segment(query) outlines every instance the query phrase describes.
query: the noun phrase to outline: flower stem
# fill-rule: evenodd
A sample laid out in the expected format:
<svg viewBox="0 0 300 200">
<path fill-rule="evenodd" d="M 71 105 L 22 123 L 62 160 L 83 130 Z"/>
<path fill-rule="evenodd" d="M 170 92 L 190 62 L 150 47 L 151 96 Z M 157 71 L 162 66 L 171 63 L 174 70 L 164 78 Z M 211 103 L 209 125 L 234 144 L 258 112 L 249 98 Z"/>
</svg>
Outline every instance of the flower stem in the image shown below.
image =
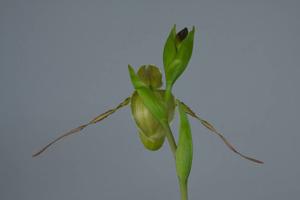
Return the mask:
<svg viewBox="0 0 300 200">
<path fill-rule="evenodd" d="M 187 185 L 187 181 L 183 181 L 179 180 L 180 191 L 181 195 L 181 200 L 188 200 L 188 194 Z"/>
<path fill-rule="evenodd" d="M 166 132 L 166 137 L 167 137 L 170 148 L 174 157 L 175 160 L 176 151 L 177 147 L 174 136 L 173 135 L 170 127 L 169 124 L 166 124 L 165 128 Z"/>
<path fill-rule="evenodd" d="M 164 127 L 166 131 L 166 136 L 168 140 L 169 145 L 173 154 L 175 160 L 175 157 L 177 146 L 173 135 L 169 124 L 167 121 L 164 126 Z M 172 88 L 168 83 L 165 91 L 164 101 L 165 99 L 165 101 L 167 105 L 170 99 L 172 94 L 171 93 Z"/>
<path fill-rule="evenodd" d="M 165 97 L 163 98 L 165 98 L 165 102 L 169 102 L 170 99 L 172 94 L 171 95 L 172 91 L 172 86 L 168 84 L 167 85 L 165 93 Z"/>
</svg>

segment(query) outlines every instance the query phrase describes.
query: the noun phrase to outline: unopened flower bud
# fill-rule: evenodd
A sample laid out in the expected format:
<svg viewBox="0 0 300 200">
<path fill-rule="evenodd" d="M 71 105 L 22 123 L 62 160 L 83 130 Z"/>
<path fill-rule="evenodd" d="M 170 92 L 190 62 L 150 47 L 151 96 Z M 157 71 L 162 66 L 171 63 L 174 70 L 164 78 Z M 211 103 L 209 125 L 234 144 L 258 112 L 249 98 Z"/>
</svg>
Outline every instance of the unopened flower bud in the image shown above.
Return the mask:
<svg viewBox="0 0 300 200">
<path fill-rule="evenodd" d="M 166 88 L 168 89 L 172 88 L 173 85 L 178 78 L 183 72 L 186 68 L 191 57 L 193 49 L 193 44 L 195 28 L 193 27 L 191 31 L 190 31 L 186 28 L 183 29 L 177 33 L 176 32 L 176 27 L 174 26 L 171 31 L 168 37 L 164 47 L 163 58 L 164 67 L 166 80 Z"/>
<path fill-rule="evenodd" d="M 158 89 L 162 86 L 162 75 L 158 67 L 151 65 L 143 66 L 139 67 L 139 69 L 136 75 L 130 65 L 129 67 L 129 71 L 132 82 L 136 90 L 133 94 L 131 98 L 131 107 L 132 115 L 136 123 L 141 141 L 148 150 L 157 150 L 163 145 L 166 135 L 166 130 L 164 126 L 170 122 L 171 122 L 174 116 L 175 104 L 175 100 L 174 96 L 171 96 L 170 100 L 166 103 L 164 99 L 165 90 Z"/>
<path fill-rule="evenodd" d="M 157 67 L 153 65 L 144 65 L 140 67 L 137 73 L 137 74 L 142 81 L 148 86 L 153 89 L 160 88 L 162 85 L 162 75 L 158 67 Z"/>
<path fill-rule="evenodd" d="M 160 149 L 164 142 L 165 138 L 166 135 L 165 130 L 157 119 L 153 116 L 149 110 L 144 104 L 141 97 L 140 97 L 136 91 L 132 94 L 131 101 L 131 107 L 132 115 L 136 123 L 138 130 L 140 138 L 144 146 L 149 150 L 156 150 Z M 167 108 L 168 116 L 168 122 L 171 122 L 174 116 L 175 104 L 175 100 L 173 96 L 169 103 Z M 159 99 L 163 99 L 164 97 L 164 90 L 155 90 L 154 93 Z"/>
</svg>

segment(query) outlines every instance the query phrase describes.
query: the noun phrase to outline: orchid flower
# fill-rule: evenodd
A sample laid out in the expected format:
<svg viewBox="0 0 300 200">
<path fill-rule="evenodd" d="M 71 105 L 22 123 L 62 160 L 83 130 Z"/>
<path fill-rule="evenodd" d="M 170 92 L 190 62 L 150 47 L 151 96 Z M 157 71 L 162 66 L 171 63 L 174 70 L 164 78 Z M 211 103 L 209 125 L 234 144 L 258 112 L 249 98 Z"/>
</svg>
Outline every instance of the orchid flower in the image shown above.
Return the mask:
<svg viewBox="0 0 300 200">
<path fill-rule="evenodd" d="M 131 109 L 131 113 L 135 122 L 140 140 L 147 150 L 156 151 L 162 147 L 166 138 L 168 142 L 175 161 L 181 196 L 181 200 L 188 200 L 188 178 L 192 167 L 193 151 L 192 135 L 190 126 L 188 116 L 195 118 L 205 127 L 218 136 L 230 150 L 242 157 L 255 163 L 262 164 L 263 162 L 240 153 L 212 124 L 198 115 L 188 106 L 172 94 L 172 89 L 175 82 L 183 73 L 187 67 L 193 51 L 195 27 L 190 31 L 186 28 L 176 33 L 176 26 L 174 25 L 165 43 L 163 53 L 163 60 L 166 85 L 163 89 L 162 74 L 159 68 L 153 65 L 144 65 L 140 66 L 136 74 L 132 66 L 128 65 L 129 74 L 134 90 L 130 96 L 126 98 L 117 106 L 99 115 L 88 122 L 63 134 L 49 143 L 33 155 L 33 158 L 41 154 L 52 145 L 58 141 L 68 136 L 79 132 L 88 126 L 100 122 L 118 110 L 126 106 L 130 105 Z M 170 124 L 174 117 L 176 107 L 179 112 L 179 137 L 176 143 Z"/>
</svg>

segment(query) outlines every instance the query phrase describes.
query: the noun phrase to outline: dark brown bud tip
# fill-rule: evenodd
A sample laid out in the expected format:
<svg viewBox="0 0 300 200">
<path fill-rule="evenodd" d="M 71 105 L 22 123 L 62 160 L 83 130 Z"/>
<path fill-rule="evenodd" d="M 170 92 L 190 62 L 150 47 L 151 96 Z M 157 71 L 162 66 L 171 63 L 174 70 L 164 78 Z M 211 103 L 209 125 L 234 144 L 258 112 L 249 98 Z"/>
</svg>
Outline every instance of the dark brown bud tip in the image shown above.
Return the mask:
<svg viewBox="0 0 300 200">
<path fill-rule="evenodd" d="M 180 42 L 184 40 L 188 34 L 188 30 L 186 27 L 180 31 L 176 34 L 176 39 Z"/>
</svg>

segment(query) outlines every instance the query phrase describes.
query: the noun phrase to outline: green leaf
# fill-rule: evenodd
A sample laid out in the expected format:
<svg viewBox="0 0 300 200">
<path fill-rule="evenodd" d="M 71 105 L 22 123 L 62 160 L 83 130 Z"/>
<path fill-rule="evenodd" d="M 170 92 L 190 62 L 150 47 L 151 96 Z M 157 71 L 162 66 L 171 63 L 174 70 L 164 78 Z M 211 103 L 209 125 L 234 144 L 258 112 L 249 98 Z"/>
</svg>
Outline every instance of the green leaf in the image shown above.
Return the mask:
<svg viewBox="0 0 300 200">
<path fill-rule="evenodd" d="M 167 67 L 168 67 L 175 57 L 176 55 L 176 25 L 174 25 L 168 37 L 164 46 L 163 55 L 163 62 L 165 71 L 168 71 Z"/>
<path fill-rule="evenodd" d="M 193 154 L 193 148 L 191 131 L 189 123 L 187 116 L 182 107 L 181 103 L 178 100 L 178 107 L 180 119 L 180 128 L 178 144 L 176 152 L 176 169 L 178 177 L 181 182 L 186 182 L 189 176 L 192 164 Z"/>
<path fill-rule="evenodd" d="M 141 97 L 144 104 L 158 121 L 159 121 L 161 125 L 165 127 L 168 123 L 168 118 L 167 109 L 165 105 L 157 95 L 141 80 L 139 78 L 135 73 L 133 69 L 129 64 L 128 68 L 131 80 L 134 87 L 138 93 L 140 97 Z"/>
</svg>

